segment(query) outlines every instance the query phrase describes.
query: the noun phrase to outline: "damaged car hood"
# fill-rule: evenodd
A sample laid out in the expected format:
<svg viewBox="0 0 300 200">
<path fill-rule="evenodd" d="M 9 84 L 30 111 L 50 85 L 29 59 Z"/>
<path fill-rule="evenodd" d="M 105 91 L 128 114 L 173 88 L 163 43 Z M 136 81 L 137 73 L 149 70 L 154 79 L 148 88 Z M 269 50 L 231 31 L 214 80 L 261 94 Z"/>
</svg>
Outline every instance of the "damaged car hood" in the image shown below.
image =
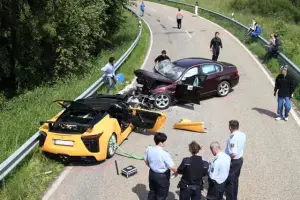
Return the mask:
<svg viewBox="0 0 300 200">
<path fill-rule="evenodd" d="M 149 84 L 149 86 L 156 82 L 169 83 L 173 83 L 173 81 L 172 80 L 165 77 L 157 73 L 148 71 L 141 69 L 137 70 L 135 70 L 134 73 L 137 78 L 139 83 L 144 85 Z"/>
</svg>

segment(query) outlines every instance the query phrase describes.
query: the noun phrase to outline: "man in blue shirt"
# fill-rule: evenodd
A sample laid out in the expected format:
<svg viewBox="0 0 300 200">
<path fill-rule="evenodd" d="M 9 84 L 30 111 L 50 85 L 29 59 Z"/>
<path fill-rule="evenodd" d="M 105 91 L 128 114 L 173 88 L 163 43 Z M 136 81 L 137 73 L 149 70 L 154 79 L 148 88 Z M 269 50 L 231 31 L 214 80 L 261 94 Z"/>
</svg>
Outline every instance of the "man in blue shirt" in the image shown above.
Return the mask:
<svg viewBox="0 0 300 200">
<path fill-rule="evenodd" d="M 169 192 L 170 180 L 170 169 L 177 175 L 177 169 L 169 153 L 163 150 L 167 137 L 164 133 L 159 132 L 155 134 L 154 139 L 156 146 L 152 146 L 148 147 L 144 155 L 144 159 L 147 166 L 150 168 L 149 173 L 149 185 L 150 191 L 148 195 L 148 200 L 166 200 Z"/>
<path fill-rule="evenodd" d="M 226 200 L 237 200 L 238 193 L 239 179 L 240 174 L 243 163 L 243 157 L 244 148 L 246 140 L 246 136 L 243 132 L 239 131 L 239 122 L 236 120 L 233 120 L 229 121 L 229 129 L 231 133 L 229 140 L 227 142 L 227 146 L 225 151 L 231 158 L 231 164 L 228 178 L 226 182 L 225 195 L 226 193 Z"/>
<path fill-rule="evenodd" d="M 145 5 L 143 1 L 140 6 L 141 14 L 141 16 L 144 16 Z"/>
</svg>

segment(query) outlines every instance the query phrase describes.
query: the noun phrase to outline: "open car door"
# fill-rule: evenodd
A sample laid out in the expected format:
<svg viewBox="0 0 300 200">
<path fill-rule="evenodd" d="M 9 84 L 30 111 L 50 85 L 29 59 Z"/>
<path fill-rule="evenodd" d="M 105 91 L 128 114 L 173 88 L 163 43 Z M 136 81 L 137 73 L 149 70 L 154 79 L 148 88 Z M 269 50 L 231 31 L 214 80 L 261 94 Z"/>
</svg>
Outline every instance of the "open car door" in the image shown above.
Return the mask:
<svg viewBox="0 0 300 200">
<path fill-rule="evenodd" d="M 186 78 L 185 79 L 178 82 L 176 87 L 175 96 L 177 100 L 190 103 L 199 104 L 200 104 L 200 102 L 201 90 L 205 80 L 206 80 L 207 76 L 207 75 L 198 74 L 198 75 Z"/>
<path fill-rule="evenodd" d="M 131 122 L 134 126 L 135 127 L 143 129 L 146 129 L 153 132 L 160 130 L 164 125 L 166 121 L 166 115 L 165 113 L 152 111 L 146 110 L 144 109 L 132 108 L 133 111 L 132 122 Z"/>
</svg>

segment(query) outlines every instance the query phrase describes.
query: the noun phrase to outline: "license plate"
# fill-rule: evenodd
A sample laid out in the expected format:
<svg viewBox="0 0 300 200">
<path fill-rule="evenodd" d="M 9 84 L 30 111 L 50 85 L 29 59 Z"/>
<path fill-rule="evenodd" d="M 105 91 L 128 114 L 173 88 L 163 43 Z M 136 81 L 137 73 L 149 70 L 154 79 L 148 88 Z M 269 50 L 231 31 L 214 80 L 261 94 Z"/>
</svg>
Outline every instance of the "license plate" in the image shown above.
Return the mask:
<svg viewBox="0 0 300 200">
<path fill-rule="evenodd" d="M 74 145 L 74 142 L 72 141 L 58 140 L 54 140 L 54 144 L 57 145 L 72 146 Z"/>
</svg>

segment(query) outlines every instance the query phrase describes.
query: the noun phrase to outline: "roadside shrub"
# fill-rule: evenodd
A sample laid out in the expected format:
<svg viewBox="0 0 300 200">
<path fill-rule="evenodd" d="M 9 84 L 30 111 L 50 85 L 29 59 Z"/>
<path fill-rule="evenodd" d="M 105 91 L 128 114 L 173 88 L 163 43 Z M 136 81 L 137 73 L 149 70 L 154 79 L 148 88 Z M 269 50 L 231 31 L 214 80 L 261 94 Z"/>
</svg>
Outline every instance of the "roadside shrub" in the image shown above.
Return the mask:
<svg viewBox="0 0 300 200">
<path fill-rule="evenodd" d="M 49 82 L 73 73 L 80 74 L 89 69 L 89 62 L 92 57 L 99 54 L 103 49 L 107 48 L 107 44 L 115 33 L 117 32 L 124 21 L 122 12 L 128 0 L 96 0 L 92 1 L 82 0 L 42 0 L 36 1 L 30 0 L 26 1 L 14 0 L 0 0 L 0 12 L 6 14 L 0 16 L 0 92 L 3 91 L 6 96 L 12 96 L 26 89 L 31 89 L 45 82 Z"/>
<path fill-rule="evenodd" d="M 271 17 L 279 19 L 282 19 L 286 21 L 294 21 L 295 23 L 299 23 L 300 21 L 300 13 L 299 8 L 296 7 L 291 1 L 287 0 L 265 0 L 261 1 L 253 0 L 232 0 L 231 4 L 230 2 L 230 7 L 236 10 L 241 10 L 248 11 L 254 14 Z"/>
</svg>

